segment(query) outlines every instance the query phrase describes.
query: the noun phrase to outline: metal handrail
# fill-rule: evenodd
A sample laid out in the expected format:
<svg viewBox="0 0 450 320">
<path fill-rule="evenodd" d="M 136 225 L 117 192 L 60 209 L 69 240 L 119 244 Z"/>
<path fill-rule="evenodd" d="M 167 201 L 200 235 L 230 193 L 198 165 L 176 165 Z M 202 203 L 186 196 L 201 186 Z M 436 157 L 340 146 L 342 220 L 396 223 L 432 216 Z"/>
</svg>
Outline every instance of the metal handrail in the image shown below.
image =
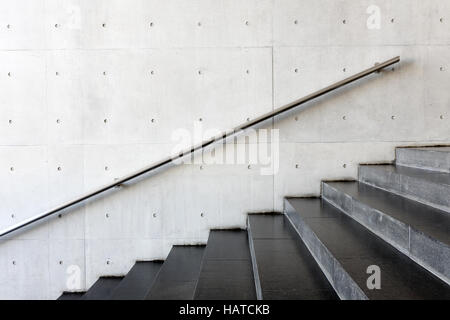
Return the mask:
<svg viewBox="0 0 450 320">
<path fill-rule="evenodd" d="M 306 96 L 258 117 L 221 134 L 183 151 L 179 153 L 174 157 L 168 157 L 138 171 L 128 175 L 111 183 L 90 192 L 50 210 L 30 218 L 4 229 L 0 233 L 0 237 L 4 236 L 18 230 L 51 216 L 67 208 L 72 207 L 98 195 L 132 180 L 145 174 L 153 171 L 173 162 L 173 161 L 195 153 L 197 151 L 205 148 L 217 142 L 223 141 L 228 138 L 238 133 L 288 111 L 303 104 L 319 97 L 348 84 L 379 71 L 400 61 L 400 57 L 398 56 L 376 65 L 372 67 L 351 76 Z"/>
</svg>

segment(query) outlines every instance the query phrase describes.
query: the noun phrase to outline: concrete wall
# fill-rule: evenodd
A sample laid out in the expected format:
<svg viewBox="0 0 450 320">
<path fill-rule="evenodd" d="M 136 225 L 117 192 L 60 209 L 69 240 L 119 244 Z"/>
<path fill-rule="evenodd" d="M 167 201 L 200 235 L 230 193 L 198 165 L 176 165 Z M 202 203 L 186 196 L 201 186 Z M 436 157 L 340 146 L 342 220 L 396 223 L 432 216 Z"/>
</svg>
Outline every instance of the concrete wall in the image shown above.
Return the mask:
<svg viewBox="0 0 450 320">
<path fill-rule="evenodd" d="M 401 64 L 311 104 L 311 108 L 280 119 L 272 126 L 280 130 L 280 167 L 274 175 L 260 175 L 260 165 L 221 165 L 195 164 L 178 166 L 79 207 L 62 216 L 0 242 L 0 298 L 54 299 L 69 286 L 79 270 L 81 290 L 89 287 L 100 275 L 124 275 L 135 261 L 166 257 L 172 244 L 205 243 L 210 228 L 245 227 L 246 212 L 282 210 L 282 196 L 319 195 L 321 179 L 356 178 L 358 162 L 393 161 L 395 145 L 450 143 L 450 1 L 420 0 L 221 0 L 0 0 L 0 230 L 168 155 L 175 148 L 172 133 L 181 127 L 193 132 L 194 125 L 218 129 L 230 128 L 367 67 L 397 55 L 402 56 Z"/>
</svg>

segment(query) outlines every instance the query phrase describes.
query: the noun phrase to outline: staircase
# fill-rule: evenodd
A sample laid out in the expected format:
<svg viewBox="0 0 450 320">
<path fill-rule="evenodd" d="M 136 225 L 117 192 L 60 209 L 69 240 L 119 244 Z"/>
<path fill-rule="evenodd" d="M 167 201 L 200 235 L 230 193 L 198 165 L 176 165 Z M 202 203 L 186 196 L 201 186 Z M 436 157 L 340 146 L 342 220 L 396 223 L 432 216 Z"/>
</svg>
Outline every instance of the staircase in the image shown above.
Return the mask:
<svg viewBox="0 0 450 320">
<path fill-rule="evenodd" d="M 293 299 L 324 300 L 347 299 L 450 299 L 450 147 L 435 147 L 431 148 L 397 148 L 395 165 L 360 165 L 358 181 L 323 182 L 321 198 L 285 198 L 285 214 L 249 214 L 247 230 L 211 230 L 206 246 L 174 246 L 165 261 L 137 262 L 125 277 L 102 277 L 85 293 L 63 293 L 60 300 L 135 299 L 141 300 L 176 299 L 220 299 L 231 300 L 254 299 Z M 375 271 L 379 269 L 379 286 L 372 287 L 370 278 Z"/>
</svg>

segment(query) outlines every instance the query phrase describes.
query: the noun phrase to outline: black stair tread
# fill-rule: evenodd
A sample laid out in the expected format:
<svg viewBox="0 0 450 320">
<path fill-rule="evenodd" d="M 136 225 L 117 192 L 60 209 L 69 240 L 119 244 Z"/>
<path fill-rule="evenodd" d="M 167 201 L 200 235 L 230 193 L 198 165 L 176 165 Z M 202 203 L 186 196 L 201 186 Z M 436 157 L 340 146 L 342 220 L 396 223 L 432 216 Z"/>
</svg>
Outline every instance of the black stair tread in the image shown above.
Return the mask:
<svg viewBox="0 0 450 320">
<path fill-rule="evenodd" d="M 151 300 L 191 300 L 194 298 L 195 288 L 199 277 L 200 269 L 205 249 L 205 246 L 173 246 L 158 275 L 149 293 L 147 294 L 146 299 Z"/>
<path fill-rule="evenodd" d="M 448 173 L 430 170 L 416 168 L 404 166 L 396 165 L 370 165 L 370 169 L 382 170 L 392 174 L 396 174 L 408 176 L 414 178 L 425 180 L 425 181 L 437 184 L 450 186 L 450 174 Z"/>
<path fill-rule="evenodd" d="M 328 185 L 349 195 L 355 199 L 396 219 L 397 220 L 409 225 L 419 231 L 445 244 L 450 245 L 450 216 L 445 212 L 398 195 L 371 186 L 366 184 L 354 181 L 356 182 L 326 182 Z"/>
<path fill-rule="evenodd" d="M 82 298 L 85 293 L 86 292 L 63 292 L 62 295 L 56 300 L 79 300 Z"/>
<path fill-rule="evenodd" d="M 195 299 L 200 300 L 235 300 L 256 299 L 256 294 L 248 242 L 247 232 L 242 230 L 213 230 L 210 233 L 204 255 L 200 274 L 195 293 Z"/>
<path fill-rule="evenodd" d="M 100 277 L 92 286 L 82 297 L 83 300 L 108 300 L 111 298 L 111 294 L 123 278 L 124 277 Z"/>
<path fill-rule="evenodd" d="M 289 198 L 289 202 L 296 211 L 291 217 L 294 224 L 298 224 L 297 218 L 301 217 L 352 278 L 370 299 L 450 299 L 450 287 L 401 253 L 366 229 L 357 222 L 330 204 L 317 198 Z M 366 272 L 369 265 L 378 265 L 381 270 L 381 290 L 369 290 L 365 284 L 369 276 Z"/>
<path fill-rule="evenodd" d="M 116 287 L 111 296 L 111 300 L 143 300 L 150 290 L 158 274 L 163 263 L 162 261 L 140 261 L 135 263 L 135 264 L 120 283 Z"/>
<path fill-rule="evenodd" d="M 284 299 L 319 300 L 327 300 L 338 299 L 337 295 L 308 250 L 292 227 L 290 223 L 284 215 L 250 215 L 248 221 L 253 243 L 254 253 L 260 281 L 261 287 L 262 298 L 266 300 Z"/>
</svg>

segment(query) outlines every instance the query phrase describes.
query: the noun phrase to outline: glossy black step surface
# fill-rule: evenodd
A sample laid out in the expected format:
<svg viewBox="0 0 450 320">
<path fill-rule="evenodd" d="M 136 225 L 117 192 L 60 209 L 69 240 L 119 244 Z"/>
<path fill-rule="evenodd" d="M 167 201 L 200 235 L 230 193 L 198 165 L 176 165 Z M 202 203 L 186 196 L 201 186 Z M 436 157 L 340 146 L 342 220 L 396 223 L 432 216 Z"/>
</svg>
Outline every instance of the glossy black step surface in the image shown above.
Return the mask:
<svg viewBox="0 0 450 320">
<path fill-rule="evenodd" d="M 65 292 L 56 300 L 80 300 L 83 296 L 86 293 L 82 292 Z"/>
<path fill-rule="evenodd" d="M 107 300 L 111 299 L 112 292 L 113 292 L 123 278 L 124 277 L 100 277 L 92 286 L 82 297 L 83 300 Z"/>
<path fill-rule="evenodd" d="M 161 268 L 163 261 L 142 261 L 134 263 L 135 264 L 120 283 L 116 287 L 111 296 L 111 300 L 144 300 L 151 288 Z"/>
<path fill-rule="evenodd" d="M 285 216 L 279 214 L 277 215 L 249 215 L 248 221 L 251 238 L 260 281 L 262 299 L 266 300 L 283 299 L 318 300 L 334 300 L 339 298 L 312 256 L 295 231 Z"/>
<path fill-rule="evenodd" d="M 158 275 L 153 286 L 146 297 L 149 300 L 192 300 L 194 297 L 195 290 L 199 276 L 200 270 L 205 249 L 205 246 L 173 246 Z"/>
<path fill-rule="evenodd" d="M 195 294 L 195 300 L 213 299 L 234 300 L 256 299 L 256 294 L 248 242 L 247 232 L 242 230 L 213 230 L 210 233 L 205 253 Z"/>
<path fill-rule="evenodd" d="M 297 228 L 304 228 L 303 224 L 307 225 L 313 233 L 310 237 L 316 236 L 369 299 L 450 299 L 450 287 L 433 275 L 415 263 L 403 254 L 373 234 L 351 218 L 325 201 L 315 198 L 288 198 L 288 203 L 293 209 L 289 216 Z M 381 289 L 368 289 L 367 284 L 368 277 L 367 268 L 373 265 L 378 266 L 381 271 Z M 328 252 L 321 250 L 322 255 Z"/>
<path fill-rule="evenodd" d="M 443 243 L 450 245 L 450 216 L 445 212 L 406 198 L 368 185 L 363 183 L 353 182 L 326 182 L 331 186 L 336 189 L 367 205 L 388 215 Z"/>
</svg>

